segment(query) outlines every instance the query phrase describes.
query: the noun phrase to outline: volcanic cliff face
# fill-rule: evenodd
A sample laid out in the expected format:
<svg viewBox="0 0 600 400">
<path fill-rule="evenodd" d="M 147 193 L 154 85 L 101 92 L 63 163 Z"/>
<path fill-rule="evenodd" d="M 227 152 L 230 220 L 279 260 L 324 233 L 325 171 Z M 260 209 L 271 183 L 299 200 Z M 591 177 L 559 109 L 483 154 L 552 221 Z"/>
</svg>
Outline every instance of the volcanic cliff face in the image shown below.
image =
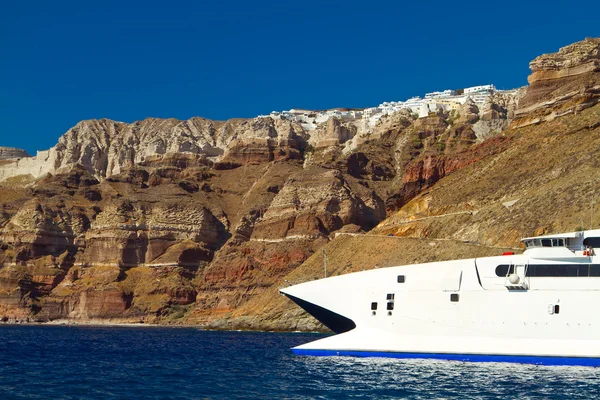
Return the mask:
<svg viewBox="0 0 600 400">
<path fill-rule="evenodd" d="M 239 162 L 265 162 L 277 159 L 298 157 L 297 149 L 302 147 L 304 139 L 296 133 L 302 133 L 302 129 L 287 121 L 268 118 L 258 118 L 251 120 L 234 119 L 224 122 L 195 118 L 186 121 L 150 118 L 130 124 L 103 119 L 99 120 L 82 121 L 72 128 L 60 138 L 57 145 L 47 151 L 41 152 L 35 157 L 19 160 L 0 169 L 0 180 L 21 175 L 31 175 L 38 178 L 48 173 L 63 173 L 77 163 L 98 179 L 118 174 L 158 155 L 177 154 L 195 154 L 203 157 L 209 162 L 223 159 L 224 165 L 240 165 Z"/>
<path fill-rule="evenodd" d="M 553 232 L 567 231 L 590 226 L 581 221 L 597 223 L 597 211 L 589 206 L 598 180 L 597 140 L 600 127 L 600 112 L 597 88 L 600 77 L 600 39 L 587 39 L 561 49 L 558 53 L 542 55 L 531 62 L 530 86 L 526 88 L 518 103 L 515 118 L 507 129 L 499 136 L 472 147 L 465 152 L 444 158 L 451 168 L 457 162 L 463 166 L 428 190 L 408 196 L 409 200 L 371 232 L 416 237 L 440 237 L 471 241 L 487 245 L 515 246 L 521 237 Z M 416 168 L 413 181 L 427 183 L 428 175 L 424 175 L 421 168 Z M 447 164 L 432 163 L 425 169 L 433 173 L 446 168 Z M 466 163 L 459 160 L 469 154 Z M 408 173 L 403 179 L 411 181 Z"/>
<path fill-rule="evenodd" d="M 1 147 L 0 145 L 0 160 L 12 159 L 17 158 L 30 157 L 28 153 L 25 151 L 21 149 L 8 147 Z"/>
<path fill-rule="evenodd" d="M 600 38 L 589 38 L 562 48 L 557 53 L 541 55 L 530 63 L 531 74 L 528 79 L 530 85 L 524 96 L 520 101 L 513 127 L 524 126 L 545 121 L 550 121 L 557 117 L 573 113 L 577 113 L 598 103 L 600 96 Z"/>
<path fill-rule="evenodd" d="M 562 230 L 567 229 L 578 204 L 572 197 L 592 187 L 596 161 L 594 147 L 578 146 L 600 127 L 599 105 L 593 106 L 598 40 L 593 38 L 533 61 L 529 88 L 495 95 L 481 110 L 472 101 L 451 112 L 435 112 L 420 119 L 405 110 L 383 117 L 374 128 L 361 121 L 344 121 L 333 118 L 310 131 L 283 119 L 264 117 L 218 122 L 195 117 L 187 121 L 150 119 L 129 124 L 107 120 L 82 121 L 60 138 L 56 146 L 31 158 L 4 160 L 0 165 L 0 318 L 8 321 L 49 320 L 180 323 L 195 323 L 217 328 L 290 329 L 316 329 L 320 326 L 276 293 L 279 286 L 320 276 L 320 249 L 327 245 L 330 274 L 401 263 L 498 253 L 496 246 L 515 246 L 521 236 L 558 229 L 553 220 L 558 214 Z M 539 211 L 553 208 L 548 202 L 561 205 L 559 214 Z M 566 99 L 572 85 L 586 89 Z M 364 232 L 393 236 L 360 239 Z M 463 241 L 475 242 L 489 247 L 466 248 Z M 582 187 L 580 173 L 589 174 L 591 180 Z M 569 187 L 569 192 L 559 192 L 560 185 Z M 415 238 L 404 242 L 396 236 Z"/>
</svg>

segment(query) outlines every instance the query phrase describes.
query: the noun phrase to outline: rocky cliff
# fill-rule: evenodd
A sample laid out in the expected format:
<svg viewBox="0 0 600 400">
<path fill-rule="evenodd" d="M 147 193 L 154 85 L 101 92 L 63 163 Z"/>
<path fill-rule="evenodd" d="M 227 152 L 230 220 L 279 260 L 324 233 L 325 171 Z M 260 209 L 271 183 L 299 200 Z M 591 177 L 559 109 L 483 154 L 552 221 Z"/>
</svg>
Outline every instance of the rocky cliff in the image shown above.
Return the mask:
<svg viewBox="0 0 600 400">
<path fill-rule="evenodd" d="M 36 157 L 19 160 L 4 166 L 0 171 L 0 181 L 17 175 L 31 175 L 38 178 L 48 173 L 56 174 L 67 171 L 74 165 L 80 165 L 96 178 L 101 179 L 114 175 L 162 155 L 175 154 L 190 154 L 197 155 L 208 163 L 218 160 L 234 165 L 240 161 L 258 162 L 279 159 L 285 156 L 294 157 L 296 149 L 302 146 L 302 138 L 296 134 L 302 129 L 286 121 L 267 118 L 257 118 L 253 120 L 245 120 L 235 119 L 224 122 L 195 118 L 185 121 L 170 119 L 165 120 L 151 118 L 129 124 L 113 121 L 107 119 L 82 121 L 63 135 L 55 146 L 47 151 L 39 152 Z"/>
<path fill-rule="evenodd" d="M 600 105 L 594 105 L 599 40 L 589 39 L 533 61 L 529 87 L 495 96 L 480 110 L 472 101 L 453 111 L 432 113 L 422 119 L 403 111 L 382 118 L 373 129 L 359 121 L 330 120 L 309 131 L 290 121 L 269 117 L 215 121 L 195 117 L 187 121 L 150 119 L 129 124 L 106 120 L 82 121 L 60 138 L 56 146 L 34 157 L 5 160 L 0 166 L 0 318 L 6 321 L 44 321 L 190 323 L 217 328 L 286 329 L 318 329 L 318 324 L 277 294 L 277 287 L 317 277 L 320 273 L 320 250 L 327 245 L 331 273 L 337 274 L 364 268 L 475 255 L 497 254 L 505 247 L 516 247 L 520 237 L 542 232 L 573 229 L 580 223 L 581 199 L 595 187 L 596 169 L 595 138 L 600 128 Z M 572 87 L 584 88 L 571 97 Z"/>
<path fill-rule="evenodd" d="M 561 48 L 557 53 L 541 55 L 530 63 L 531 74 L 528 79 L 530 85 L 520 101 L 513 127 L 524 126 L 550 120 L 565 115 L 579 112 L 598 103 L 600 96 L 600 38 L 587 38 L 583 41 Z"/>
<path fill-rule="evenodd" d="M 0 145 L 0 160 L 3 160 L 19 158 L 30 157 L 30 155 L 24 150 L 16 148 L 8 147 L 1 147 Z"/>
</svg>

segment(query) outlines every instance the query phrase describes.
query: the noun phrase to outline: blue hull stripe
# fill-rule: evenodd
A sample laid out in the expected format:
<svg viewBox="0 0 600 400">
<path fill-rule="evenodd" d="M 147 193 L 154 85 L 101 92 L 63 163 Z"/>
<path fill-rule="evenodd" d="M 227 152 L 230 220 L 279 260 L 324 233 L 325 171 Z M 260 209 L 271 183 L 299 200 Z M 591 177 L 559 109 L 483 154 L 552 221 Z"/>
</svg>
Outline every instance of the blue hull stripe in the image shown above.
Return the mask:
<svg viewBox="0 0 600 400">
<path fill-rule="evenodd" d="M 600 366 L 600 358 L 574 357 L 544 356 L 507 355 L 467 354 L 424 353 L 388 352 L 345 350 L 329 350 L 299 349 L 295 348 L 291 350 L 297 355 L 314 356 L 341 356 L 364 357 L 381 357 L 392 358 L 415 359 L 435 359 L 474 362 L 499 362 L 561 366 Z"/>
</svg>

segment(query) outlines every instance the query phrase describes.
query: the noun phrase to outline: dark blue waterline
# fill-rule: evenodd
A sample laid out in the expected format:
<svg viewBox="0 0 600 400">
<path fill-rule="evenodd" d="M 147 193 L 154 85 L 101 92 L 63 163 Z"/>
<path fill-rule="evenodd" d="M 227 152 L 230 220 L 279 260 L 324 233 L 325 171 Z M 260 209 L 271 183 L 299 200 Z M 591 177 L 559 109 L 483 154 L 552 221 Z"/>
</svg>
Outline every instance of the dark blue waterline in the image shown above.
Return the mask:
<svg viewBox="0 0 600 400">
<path fill-rule="evenodd" d="M 596 367 L 600 366 L 600 358 L 584 357 L 531 356 L 515 355 L 466 354 L 425 353 L 390 352 L 368 351 L 344 350 L 326 350 L 304 349 L 291 349 L 295 354 L 306 356 L 339 356 L 362 357 L 377 357 L 407 359 L 429 359 L 470 362 L 496 362 L 509 363 L 530 364 L 552 366 L 587 366 Z"/>
</svg>

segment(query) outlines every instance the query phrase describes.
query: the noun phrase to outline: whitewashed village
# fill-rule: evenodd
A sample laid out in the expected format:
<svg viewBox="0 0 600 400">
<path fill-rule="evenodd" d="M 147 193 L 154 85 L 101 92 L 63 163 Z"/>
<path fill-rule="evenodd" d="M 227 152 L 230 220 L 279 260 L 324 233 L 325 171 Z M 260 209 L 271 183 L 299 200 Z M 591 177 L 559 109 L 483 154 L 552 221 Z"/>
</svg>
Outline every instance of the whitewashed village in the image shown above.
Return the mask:
<svg viewBox="0 0 600 400">
<path fill-rule="evenodd" d="M 505 90 L 497 90 L 493 84 L 475 86 L 462 89 L 437 91 L 425 94 L 423 98 L 418 96 L 410 98 L 405 101 L 396 101 L 384 102 L 375 107 L 360 109 L 354 109 L 340 108 L 320 111 L 300 109 L 293 109 L 286 111 L 274 111 L 267 115 L 258 116 L 284 119 L 299 123 L 305 130 L 310 131 L 316 129 L 318 125 L 323 123 L 334 117 L 341 120 L 350 121 L 362 119 L 365 127 L 373 128 L 382 117 L 392 114 L 403 109 L 409 110 L 420 118 L 426 117 L 433 112 L 455 110 L 470 100 L 482 110 L 493 94 L 500 93 L 511 94 L 519 89 Z"/>
</svg>

